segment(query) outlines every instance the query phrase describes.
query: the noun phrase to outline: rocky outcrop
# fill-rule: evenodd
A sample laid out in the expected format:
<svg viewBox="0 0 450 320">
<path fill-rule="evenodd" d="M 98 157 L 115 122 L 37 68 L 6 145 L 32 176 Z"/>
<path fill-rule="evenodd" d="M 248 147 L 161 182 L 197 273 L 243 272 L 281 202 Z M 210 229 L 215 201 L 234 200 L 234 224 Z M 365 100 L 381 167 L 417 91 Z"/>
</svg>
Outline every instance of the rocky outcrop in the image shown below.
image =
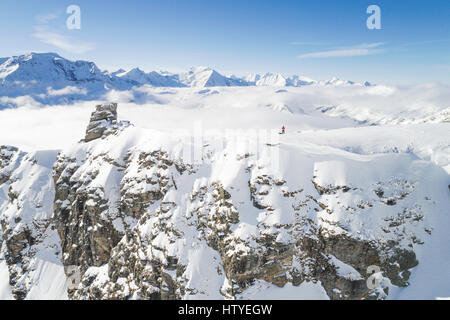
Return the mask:
<svg viewBox="0 0 450 320">
<path fill-rule="evenodd" d="M 190 167 L 169 159 L 167 153 L 159 151 L 147 152 L 124 152 L 118 159 L 104 153 L 96 154 L 94 150 L 89 150 L 87 153 L 74 157 L 63 152 L 59 155 L 54 167 L 55 196 L 54 209 L 55 218 L 62 245 L 64 266 L 69 267 L 78 266 L 81 274 L 90 277 L 89 268 L 101 267 L 110 261 L 112 251 L 117 247 L 121 239 L 129 233 L 150 206 L 161 199 L 171 189 L 176 187 L 174 180 L 180 172 L 190 170 Z M 95 149 L 95 141 L 100 137 L 104 139 L 114 139 L 114 133 L 118 133 L 115 124 L 117 117 L 116 104 L 97 106 L 91 118 L 85 141 L 91 143 L 91 147 Z M 69 290 L 69 296 L 80 295 L 74 290 Z M 128 127 L 120 122 L 117 126 L 123 130 Z M 108 185 L 98 182 L 107 177 Z M 102 125 L 109 120 L 107 127 Z M 81 141 L 80 147 L 86 143 Z"/>
<path fill-rule="evenodd" d="M 19 156 L 19 151 L 17 148 L 9 146 L 0 146 L 0 185 L 4 184 L 5 183 L 9 180 L 16 161 L 17 161 L 20 155 Z"/>
<path fill-rule="evenodd" d="M 109 260 L 111 251 L 124 235 L 129 226 L 137 223 L 130 213 L 122 211 L 120 201 L 121 193 L 118 186 L 113 188 L 98 181 L 102 179 L 104 175 L 119 182 L 124 174 L 124 168 L 125 156 L 114 160 L 106 154 L 100 154 L 92 155 L 91 151 L 76 158 L 61 151 L 53 168 L 53 178 L 55 186 L 54 216 L 63 251 L 63 263 L 65 267 L 79 267 L 79 272 L 84 273 L 89 267 L 102 266 Z M 88 142 L 93 143 L 97 140 L 106 139 L 112 135 L 117 135 L 124 130 L 129 127 L 129 122 L 117 122 L 117 104 L 109 104 L 97 105 L 88 125 L 85 139 L 80 142 L 80 146 L 84 146 Z"/>
<path fill-rule="evenodd" d="M 95 110 L 92 114 L 86 131 L 86 135 L 84 141 L 87 142 L 101 138 L 117 132 L 119 127 L 125 124 L 124 122 L 118 124 L 117 117 L 117 103 L 107 104 L 97 105 Z"/>
<path fill-rule="evenodd" d="M 127 279 L 127 281 L 137 281 L 137 286 L 142 287 L 139 291 L 139 297 L 150 299 L 176 297 L 168 293 L 165 295 L 158 290 L 148 290 L 150 286 L 160 288 L 165 287 L 161 279 L 169 279 L 161 274 L 159 262 L 154 259 L 153 274 L 146 271 L 135 255 L 140 253 L 128 247 L 138 242 L 142 245 L 148 237 L 147 235 L 141 239 L 134 228 L 138 222 L 142 225 L 149 217 L 149 208 L 159 202 L 170 191 L 176 189 L 175 179 L 184 173 L 188 174 L 193 170 L 192 166 L 186 165 L 180 161 L 169 159 L 168 153 L 160 151 L 152 152 L 130 152 L 125 154 L 123 172 L 118 180 L 119 185 L 118 192 L 120 196 L 114 206 L 108 205 L 102 208 L 103 213 L 94 211 L 90 212 L 91 217 L 82 224 L 85 230 L 69 230 L 61 232 L 63 243 L 66 243 L 64 233 L 79 243 L 90 244 L 90 248 L 80 252 L 96 252 L 96 244 L 84 239 L 76 239 L 80 235 L 86 235 L 100 216 L 108 216 L 111 212 L 115 212 L 115 217 L 119 217 L 123 223 L 120 231 L 112 224 L 101 221 L 102 226 L 106 226 L 103 230 L 113 232 L 119 236 L 114 237 L 111 233 L 104 238 L 109 241 L 105 253 L 106 261 L 89 259 L 77 255 L 78 251 L 71 249 L 79 246 L 69 243 L 62 247 L 68 260 L 64 260 L 65 265 L 77 264 L 77 261 L 84 261 L 81 269 L 83 277 L 82 288 L 69 293 L 75 298 L 104 299 L 116 299 L 130 297 L 125 293 L 129 291 L 121 285 L 123 279 L 128 277 L 129 268 L 134 269 L 132 276 L 138 279 Z M 95 280 L 96 273 L 102 268 L 95 268 L 103 265 L 108 262 L 111 266 L 109 276 L 113 280 L 102 284 L 102 291 L 91 283 Z M 164 214 L 174 203 L 159 203 L 158 213 Z M 59 219 L 76 214 L 80 216 L 79 212 L 71 206 L 67 214 L 61 214 Z M 61 184 L 61 195 L 70 194 L 65 191 L 64 184 Z M 155 231 L 162 229 L 168 231 L 162 222 Z M 94 199 L 95 207 L 99 207 L 100 199 Z M 64 225 L 72 225 L 71 218 Z M 62 203 L 66 201 L 61 198 L 56 203 Z M 99 239 L 98 234 L 91 239 Z M 123 255 L 127 255 L 124 260 Z"/>
</svg>

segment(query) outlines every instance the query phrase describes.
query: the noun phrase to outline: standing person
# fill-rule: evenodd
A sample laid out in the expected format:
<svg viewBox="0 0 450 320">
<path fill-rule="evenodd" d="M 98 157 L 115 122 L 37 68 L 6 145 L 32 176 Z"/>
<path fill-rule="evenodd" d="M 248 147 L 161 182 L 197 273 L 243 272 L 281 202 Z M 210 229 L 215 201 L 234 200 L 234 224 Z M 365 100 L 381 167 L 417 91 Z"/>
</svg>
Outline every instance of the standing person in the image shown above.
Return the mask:
<svg viewBox="0 0 450 320">
<path fill-rule="evenodd" d="M 284 125 L 282 127 L 282 134 L 285 134 L 286 132 L 285 133 L 286 129 Z"/>
</svg>

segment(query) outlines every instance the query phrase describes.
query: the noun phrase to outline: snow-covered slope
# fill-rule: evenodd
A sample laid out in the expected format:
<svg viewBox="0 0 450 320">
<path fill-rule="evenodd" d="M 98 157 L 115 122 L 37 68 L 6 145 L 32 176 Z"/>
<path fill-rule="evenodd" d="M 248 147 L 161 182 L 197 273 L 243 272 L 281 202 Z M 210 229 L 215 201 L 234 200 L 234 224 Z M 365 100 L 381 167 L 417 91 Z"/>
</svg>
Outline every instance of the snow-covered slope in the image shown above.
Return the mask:
<svg viewBox="0 0 450 320">
<path fill-rule="evenodd" d="M 47 298 L 42 288 L 47 287 L 59 298 L 65 298 L 63 266 L 78 269 L 83 280 L 76 289 L 69 290 L 68 297 L 75 299 L 246 299 L 250 298 L 357 299 L 433 298 L 450 296 L 446 267 L 450 262 L 448 217 L 450 176 L 446 170 L 450 159 L 448 124 L 429 124 L 398 128 L 394 126 L 305 131 L 289 130 L 287 135 L 233 132 L 207 131 L 200 138 L 185 130 L 170 135 L 171 128 L 160 129 L 136 127 L 117 119 L 117 105 L 98 105 L 92 116 L 84 139 L 59 153 L 47 152 L 27 154 L 11 147 L 1 148 L 0 185 L 5 195 L 0 198 L 2 243 L 0 275 L 11 277 L 12 286 L 0 286 L 2 298 Z M 380 267 L 375 288 L 367 285 L 371 266 Z M 44 277 L 49 273 L 61 274 L 50 281 Z M 241 117 L 250 115 L 240 107 Z M 322 126 L 331 126 L 333 122 L 322 121 Z M 327 118 L 321 112 L 316 117 Z"/>
<path fill-rule="evenodd" d="M 179 74 L 179 82 L 189 87 L 207 87 L 230 86 L 234 86 L 247 85 L 240 80 L 235 79 L 226 77 L 222 75 L 216 71 L 208 67 L 198 67 L 194 68 L 191 68 L 188 72 Z"/>
<path fill-rule="evenodd" d="M 149 73 L 146 73 L 138 68 L 136 68 L 127 72 L 123 72 L 115 74 L 120 78 L 134 81 L 142 85 L 150 85 L 156 87 L 182 87 L 183 85 L 178 81 L 178 77 L 175 75 L 163 75 L 159 73 L 154 71 Z"/>
<path fill-rule="evenodd" d="M 0 77 L 4 82 L 23 81 L 41 81 L 45 82 L 60 81 L 102 81 L 105 77 L 103 73 L 91 62 L 80 61 L 72 62 L 62 58 L 59 55 L 50 53 L 46 54 L 32 53 L 27 55 L 12 57 L 2 63 Z"/>
<path fill-rule="evenodd" d="M 234 76 L 227 77 L 208 67 L 195 67 L 186 72 L 178 74 L 172 74 L 165 72 L 159 72 L 153 71 L 149 73 L 146 73 L 138 68 L 133 69 L 127 72 L 115 72 L 114 75 L 124 79 L 132 80 L 142 85 L 149 85 L 153 87 L 192 87 L 196 88 L 228 86 L 243 86 L 248 84 L 243 80 Z"/>
<path fill-rule="evenodd" d="M 43 151 L 27 154 L 13 147 L 2 147 L 0 149 L 0 223 L 1 227 L 0 252 L 0 299 L 14 298 L 19 299 L 67 299 L 66 286 L 66 278 L 61 260 L 61 247 L 59 238 L 52 220 L 53 212 L 54 186 L 52 176 L 52 167 L 57 155 L 56 151 Z"/>
<path fill-rule="evenodd" d="M 70 103 L 76 100 L 85 100 L 98 98 L 110 89 L 127 90 L 138 83 L 115 77 L 110 75 L 99 70 L 93 62 L 81 61 L 72 62 L 53 53 L 31 53 L 26 55 L 12 57 L 3 62 L 0 66 L 0 106 L 14 106 L 15 102 L 13 98 L 24 96 L 28 96 L 37 101 L 45 104 L 66 103 Z"/>
<path fill-rule="evenodd" d="M 297 87 L 314 84 L 318 82 L 311 79 L 304 77 L 296 75 L 290 77 L 286 77 L 281 74 L 275 73 L 267 73 L 263 75 L 257 74 L 251 74 L 244 78 L 250 85 L 261 86 L 265 86 L 284 87 L 288 86 Z"/>
<path fill-rule="evenodd" d="M 205 136 L 200 146 L 203 160 L 197 163 L 185 155 L 192 146 L 184 136 L 174 140 L 156 131 L 129 127 L 118 133 L 112 132 L 88 143 L 83 142 L 61 153 L 55 166 L 57 195 L 55 216 L 60 217 L 58 228 L 68 241 L 63 241 L 64 264 L 79 262 L 84 251 L 97 253 L 91 262 L 83 261 L 79 265 L 85 283 L 92 283 L 69 292 L 72 298 L 200 299 L 247 298 L 257 295 L 269 298 L 280 288 L 291 288 L 299 297 L 344 299 L 351 298 L 396 298 L 400 294 L 407 294 L 411 276 L 418 264 L 434 271 L 441 270 L 440 265 L 430 263 L 430 252 L 424 249 L 432 243 L 446 243 L 440 226 L 449 222 L 445 210 L 449 203 L 448 186 L 450 179 L 445 171 L 431 162 L 421 160 L 409 153 L 382 153 L 364 155 L 296 140 L 295 134 L 284 137 L 246 137 L 226 136 L 222 143 L 217 143 L 217 136 Z M 367 288 L 368 268 L 374 264 L 382 269 L 379 288 Z M 102 220 L 77 230 L 73 228 L 72 216 L 82 220 L 85 215 Z M 430 298 L 448 293 L 440 280 L 431 291 L 424 292 L 422 297 Z M 90 242 L 88 249 L 73 250 L 88 239 L 104 239 Z"/>
<path fill-rule="evenodd" d="M 287 85 L 287 80 L 280 74 L 275 74 L 269 73 L 260 77 L 258 81 L 256 81 L 256 85 L 259 86 L 276 86 L 283 87 Z"/>
</svg>

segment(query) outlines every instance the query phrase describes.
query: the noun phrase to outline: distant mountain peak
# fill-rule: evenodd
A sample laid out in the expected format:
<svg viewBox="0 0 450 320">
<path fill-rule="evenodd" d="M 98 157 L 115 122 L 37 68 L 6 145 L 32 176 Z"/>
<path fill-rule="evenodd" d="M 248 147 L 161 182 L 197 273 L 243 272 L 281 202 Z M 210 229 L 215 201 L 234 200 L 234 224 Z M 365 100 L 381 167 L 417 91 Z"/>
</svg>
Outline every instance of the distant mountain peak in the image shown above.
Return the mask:
<svg viewBox="0 0 450 320">
<path fill-rule="evenodd" d="M 254 86 L 293 87 L 309 85 L 341 86 L 358 85 L 364 87 L 373 86 L 368 82 L 361 84 L 336 78 L 324 81 L 317 81 L 298 75 L 288 77 L 280 73 L 269 72 L 262 74 L 254 73 L 244 77 L 230 76 L 224 75 L 209 66 L 203 66 L 191 67 L 188 71 L 175 74 L 164 71 L 156 71 L 146 72 L 137 67 L 127 71 L 120 69 L 114 72 L 101 71 L 94 62 L 84 61 L 71 61 L 62 57 L 56 53 L 40 53 L 33 52 L 22 55 L 4 58 L 0 58 L 0 95 L 9 97 L 28 96 L 43 104 L 68 103 L 77 99 L 98 99 L 110 90 L 129 90 L 134 86 L 147 85 L 155 87 L 193 87 L 197 88 L 214 87 Z M 52 88 L 53 96 L 47 96 L 48 88 Z M 61 90 L 68 87 L 72 90 Z M 63 92 L 68 92 L 64 96 Z"/>
</svg>

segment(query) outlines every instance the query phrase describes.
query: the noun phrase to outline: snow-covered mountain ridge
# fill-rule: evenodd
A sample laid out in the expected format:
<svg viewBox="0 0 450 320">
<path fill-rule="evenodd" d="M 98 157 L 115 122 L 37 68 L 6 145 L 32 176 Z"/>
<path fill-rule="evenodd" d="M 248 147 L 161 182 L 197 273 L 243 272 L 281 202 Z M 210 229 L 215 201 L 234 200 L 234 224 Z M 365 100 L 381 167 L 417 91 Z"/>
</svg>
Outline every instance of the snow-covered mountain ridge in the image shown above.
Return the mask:
<svg viewBox="0 0 450 320">
<path fill-rule="evenodd" d="M 99 99 L 111 90 L 125 91 L 135 87 L 146 85 L 154 87 L 190 87 L 199 88 L 212 87 L 257 86 L 275 86 L 282 87 L 291 86 L 296 87 L 315 84 L 320 85 L 337 85 L 341 86 L 350 85 L 367 86 L 369 83 L 359 84 L 349 81 L 334 79 L 330 81 L 316 81 L 303 77 L 296 76 L 286 77 L 280 74 L 269 73 L 261 75 L 255 74 L 241 78 L 234 76 L 227 77 L 208 67 L 202 67 L 192 68 L 186 72 L 175 74 L 154 71 L 147 73 L 137 68 L 127 71 L 121 69 L 114 72 L 101 71 L 94 62 L 82 61 L 70 61 L 54 53 L 31 53 L 29 54 L 0 59 L 0 107 L 10 107 L 19 104 L 12 98 L 28 96 L 45 105 L 54 104 L 67 104 L 79 100 L 90 100 Z"/>
<path fill-rule="evenodd" d="M 15 108 L 38 109 L 50 107 L 90 105 L 110 101 L 141 105 L 167 105 L 189 109 L 209 109 L 217 106 L 230 107 L 247 107 L 273 110 L 283 114 L 310 115 L 321 113 L 329 117 L 350 119 L 364 125 L 421 123 L 437 123 L 450 121 L 450 86 L 438 84 L 425 84 L 401 87 L 380 85 L 362 84 L 336 79 L 325 81 L 316 81 L 302 76 L 285 77 L 279 74 L 250 75 L 244 78 L 222 75 L 208 67 L 193 68 L 185 73 L 173 74 L 163 71 L 146 73 L 138 68 L 128 71 L 122 69 L 112 73 L 100 71 L 94 63 L 82 61 L 72 62 L 62 58 L 56 54 L 30 54 L 22 56 L 3 59 L 0 65 L 0 110 Z"/>
<path fill-rule="evenodd" d="M 447 124 L 422 125 L 411 131 L 398 132 L 395 127 L 363 127 L 288 134 L 274 137 L 205 135 L 201 144 L 201 162 L 195 161 L 188 156 L 195 140 L 182 136 L 171 136 L 161 130 L 141 128 L 119 120 L 117 104 L 98 105 L 91 117 L 83 140 L 59 152 L 48 151 L 26 153 L 12 147 L 0 147 L 0 256 L 0 298 L 145 299 L 268 299 L 275 297 L 321 299 L 361 299 L 432 298 L 449 296 L 447 267 L 450 262 L 447 233 L 450 177 L 446 171 L 448 156 Z M 67 291 L 66 279 L 72 266 L 81 273 L 81 283 Z M 377 286 L 368 285 L 370 266 L 379 266 Z M 405 148 L 386 150 L 386 136 L 391 143 Z M 420 127 L 433 139 L 433 145 L 419 132 Z M 412 148 L 406 144 L 412 135 L 415 144 Z M 351 138 L 351 150 L 343 141 Z M 248 151 L 249 144 L 258 148 Z"/>
</svg>

